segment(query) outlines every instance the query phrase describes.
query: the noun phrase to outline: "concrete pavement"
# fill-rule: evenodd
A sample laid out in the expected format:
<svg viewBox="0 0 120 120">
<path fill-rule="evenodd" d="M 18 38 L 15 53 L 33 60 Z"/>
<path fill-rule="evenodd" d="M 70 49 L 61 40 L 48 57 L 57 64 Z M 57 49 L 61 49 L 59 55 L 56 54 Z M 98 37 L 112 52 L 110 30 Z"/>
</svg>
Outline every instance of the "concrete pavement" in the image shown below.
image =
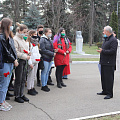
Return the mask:
<svg viewBox="0 0 120 120">
<path fill-rule="evenodd" d="M 0 120 L 51 120 L 65 120 L 87 116 L 105 113 L 111 112 L 118 111 L 120 110 L 120 72 L 116 72 L 115 75 L 114 96 L 114 98 L 109 100 L 103 100 L 104 96 L 97 96 L 96 94 L 97 92 L 101 92 L 101 88 L 100 77 L 98 69 L 97 64 L 72 64 L 71 67 L 71 75 L 69 75 L 69 79 L 68 80 L 64 80 L 64 83 L 67 84 L 67 88 L 57 89 L 56 84 L 54 73 L 55 69 L 53 70 L 52 75 L 53 82 L 55 83 L 55 86 L 50 86 L 51 90 L 49 93 L 44 92 L 40 90 L 41 89 L 36 86 L 35 85 L 36 90 L 40 93 L 36 96 L 31 96 L 26 94 L 26 96 L 30 99 L 30 103 L 19 104 L 19 103 L 14 102 L 14 97 L 13 99 L 12 97 L 10 101 L 8 101 L 13 107 L 12 111 L 6 112 L 1 112 L 0 110 Z M 27 93 L 26 89 L 24 93 Z"/>
</svg>

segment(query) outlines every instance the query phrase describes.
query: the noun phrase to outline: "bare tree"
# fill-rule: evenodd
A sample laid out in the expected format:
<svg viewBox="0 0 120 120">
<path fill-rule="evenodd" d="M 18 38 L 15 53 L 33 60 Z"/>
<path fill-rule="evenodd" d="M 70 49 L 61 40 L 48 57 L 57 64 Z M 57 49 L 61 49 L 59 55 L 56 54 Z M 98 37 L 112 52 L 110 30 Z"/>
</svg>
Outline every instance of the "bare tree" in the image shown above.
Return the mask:
<svg viewBox="0 0 120 120">
<path fill-rule="evenodd" d="M 90 14 L 90 18 L 89 27 L 89 45 L 92 46 L 92 44 L 94 37 L 94 10 L 95 12 L 94 4 L 94 0 L 91 0 Z"/>
</svg>

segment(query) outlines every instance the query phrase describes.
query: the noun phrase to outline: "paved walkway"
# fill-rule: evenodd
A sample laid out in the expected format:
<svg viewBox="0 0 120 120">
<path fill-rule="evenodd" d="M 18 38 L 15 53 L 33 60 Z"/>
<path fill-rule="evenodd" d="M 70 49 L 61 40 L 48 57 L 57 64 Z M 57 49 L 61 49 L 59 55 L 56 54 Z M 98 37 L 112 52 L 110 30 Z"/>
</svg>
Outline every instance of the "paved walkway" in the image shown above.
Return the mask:
<svg viewBox="0 0 120 120">
<path fill-rule="evenodd" d="M 30 96 L 26 94 L 26 96 L 30 99 L 30 103 L 19 104 L 19 103 L 14 102 L 14 98 L 12 98 L 9 102 L 13 107 L 12 111 L 6 112 L 1 112 L 0 110 L 0 120 L 65 120 L 87 116 L 105 113 L 111 112 L 118 111 L 120 110 L 120 72 L 116 72 L 115 75 L 114 96 L 114 98 L 109 100 L 103 100 L 104 96 L 97 96 L 96 93 L 101 91 L 100 77 L 98 69 L 97 64 L 72 64 L 71 67 L 71 72 L 72 74 L 70 75 L 68 80 L 64 80 L 64 83 L 67 84 L 67 88 L 58 89 L 56 86 L 50 86 L 51 90 L 49 93 L 44 92 L 39 89 L 41 88 L 36 87 L 36 88 L 39 93 L 37 96 Z M 54 75 L 54 70 L 52 73 L 53 82 L 56 84 L 55 78 Z M 24 93 L 27 93 L 26 89 Z"/>
</svg>

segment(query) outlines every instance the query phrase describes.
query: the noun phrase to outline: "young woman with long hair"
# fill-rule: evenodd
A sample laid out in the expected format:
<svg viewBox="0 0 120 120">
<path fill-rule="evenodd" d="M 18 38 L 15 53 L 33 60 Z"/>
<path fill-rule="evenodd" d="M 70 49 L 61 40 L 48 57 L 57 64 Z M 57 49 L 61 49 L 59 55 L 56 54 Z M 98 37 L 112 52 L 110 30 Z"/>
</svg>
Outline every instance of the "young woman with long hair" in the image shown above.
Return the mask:
<svg viewBox="0 0 120 120">
<path fill-rule="evenodd" d="M 17 59 L 16 50 L 14 46 L 13 36 L 12 29 L 13 31 L 12 21 L 8 18 L 4 18 L 1 20 L 0 35 L 0 45 L 2 49 L 1 54 L 0 52 L 1 56 L 1 59 L 0 57 L 1 62 L 0 63 L 1 63 L 0 72 L 0 110 L 5 111 L 7 111 L 11 109 L 13 107 L 10 104 L 5 101 L 6 95 L 8 88 L 12 73 L 13 68 L 14 64 L 17 68 L 18 64 Z"/>
</svg>

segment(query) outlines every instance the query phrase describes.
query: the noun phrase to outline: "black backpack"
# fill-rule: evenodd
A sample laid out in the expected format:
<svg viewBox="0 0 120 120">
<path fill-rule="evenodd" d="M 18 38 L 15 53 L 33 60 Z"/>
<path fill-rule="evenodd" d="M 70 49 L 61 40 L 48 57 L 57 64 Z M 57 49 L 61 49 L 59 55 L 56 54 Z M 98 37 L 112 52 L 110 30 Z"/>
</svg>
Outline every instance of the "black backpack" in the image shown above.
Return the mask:
<svg viewBox="0 0 120 120">
<path fill-rule="evenodd" d="M 3 52 L 3 48 L 1 40 L 2 42 L 2 35 L 0 33 L 0 69 L 2 69 L 4 65 L 3 62 L 3 53 L 2 55 Z"/>
</svg>

